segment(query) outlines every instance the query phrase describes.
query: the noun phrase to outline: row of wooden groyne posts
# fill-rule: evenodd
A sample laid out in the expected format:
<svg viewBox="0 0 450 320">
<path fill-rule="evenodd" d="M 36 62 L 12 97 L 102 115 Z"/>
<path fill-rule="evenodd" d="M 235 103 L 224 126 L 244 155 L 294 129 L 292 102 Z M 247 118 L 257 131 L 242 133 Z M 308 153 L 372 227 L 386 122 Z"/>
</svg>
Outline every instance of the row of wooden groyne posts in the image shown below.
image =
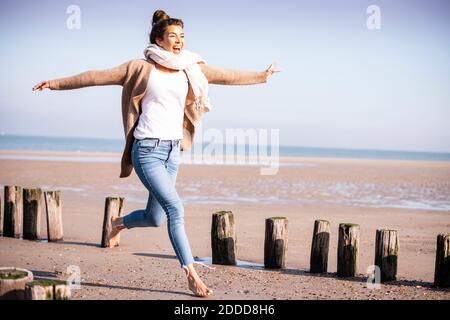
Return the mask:
<svg viewBox="0 0 450 320">
<path fill-rule="evenodd" d="M 43 191 L 39 188 L 24 188 L 17 186 L 4 186 L 4 214 L 2 215 L 0 195 L 0 235 L 7 237 L 21 238 L 29 240 L 40 240 L 40 220 L 44 201 L 45 205 L 47 227 L 47 238 L 49 242 L 63 240 L 62 208 L 60 191 Z M 224 265 L 237 265 L 235 221 L 232 212 L 228 211 L 213 213 L 211 231 L 212 263 Z M 284 217 L 272 217 L 265 220 L 264 267 L 268 269 L 284 269 L 286 265 L 288 238 L 288 219 Z M 337 277 L 355 277 L 358 272 L 360 244 L 360 228 L 358 224 L 341 223 L 339 227 L 337 257 Z M 399 247 L 399 239 L 397 230 L 380 229 L 376 231 L 375 244 L 375 258 L 374 265 L 379 268 L 379 282 L 385 282 L 397 280 L 397 270 Z M 311 247 L 310 268 L 310 273 L 327 273 L 330 236 L 330 223 L 325 220 L 315 220 Z M 450 287 L 450 234 L 438 234 L 437 239 L 434 283 L 435 287 Z M 104 248 L 110 248 L 111 217 L 123 215 L 124 197 L 108 197 L 105 201 L 104 219 L 100 246 Z"/>
<path fill-rule="evenodd" d="M 236 238 L 234 217 L 232 212 L 228 211 L 213 213 L 211 236 L 212 243 L 212 264 L 236 265 Z M 268 269 L 282 269 L 286 267 L 288 241 L 288 219 L 284 217 L 274 217 L 265 219 L 264 267 Z M 354 277 L 358 274 L 360 243 L 360 226 L 356 224 L 341 223 L 338 230 L 337 263 L 337 277 Z M 397 230 L 389 230 L 382 229 L 376 230 L 374 267 L 378 267 L 379 279 L 375 275 L 374 280 L 381 282 L 396 281 L 399 247 L 399 239 Z M 325 220 L 315 220 L 311 247 L 310 264 L 310 273 L 327 273 L 328 265 L 328 257 L 330 238 L 330 222 Z M 437 287 L 446 288 L 450 287 L 450 234 L 438 234 L 437 239 L 434 285 Z"/>
</svg>

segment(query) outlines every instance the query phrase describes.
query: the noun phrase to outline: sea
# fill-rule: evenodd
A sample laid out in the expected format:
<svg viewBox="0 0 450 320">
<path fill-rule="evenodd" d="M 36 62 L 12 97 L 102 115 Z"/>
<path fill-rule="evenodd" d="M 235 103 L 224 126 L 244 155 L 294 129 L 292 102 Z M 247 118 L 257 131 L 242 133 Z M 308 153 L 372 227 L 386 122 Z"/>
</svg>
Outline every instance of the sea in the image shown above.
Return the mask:
<svg viewBox="0 0 450 320">
<path fill-rule="evenodd" d="M 32 151 L 59 151 L 82 152 L 115 152 L 119 153 L 123 151 L 124 143 L 122 139 L 79 138 L 63 137 L 26 136 L 0 134 L 0 150 Z M 314 147 L 286 146 L 280 145 L 278 151 L 280 157 L 306 157 L 339 158 L 374 159 L 399 160 L 434 161 L 450 161 L 450 153 L 438 152 L 406 151 L 382 150 L 339 148 L 324 148 Z M 243 148 L 236 147 L 235 151 L 238 155 L 248 153 L 251 147 L 247 146 Z M 196 147 L 196 152 L 201 152 L 202 148 Z"/>
</svg>

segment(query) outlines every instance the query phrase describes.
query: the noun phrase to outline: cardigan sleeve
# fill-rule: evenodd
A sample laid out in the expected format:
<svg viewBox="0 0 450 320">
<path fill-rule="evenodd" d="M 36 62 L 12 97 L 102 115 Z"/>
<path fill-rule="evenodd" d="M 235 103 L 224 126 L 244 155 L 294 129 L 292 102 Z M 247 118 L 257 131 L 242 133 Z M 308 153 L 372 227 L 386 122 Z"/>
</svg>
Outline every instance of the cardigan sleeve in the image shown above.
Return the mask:
<svg viewBox="0 0 450 320">
<path fill-rule="evenodd" d="M 58 79 L 50 80 L 50 89 L 55 90 L 69 90 L 92 86 L 117 85 L 123 85 L 125 80 L 128 68 L 129 61 L 114 68 L 103 70 L 95 70 L 87 71 L 77 75 Z"/>
<path fill-rule="evenodd" d="M 205 64 L 200 64 L 200 68 L 208 80 L 208 82 L 212 84 L 229 85 L 247 85 L 265 83 L 267 82 L 267 77 L 266 72 L 254 72 L 225 69 L 211 67 Z"/>
</svg>

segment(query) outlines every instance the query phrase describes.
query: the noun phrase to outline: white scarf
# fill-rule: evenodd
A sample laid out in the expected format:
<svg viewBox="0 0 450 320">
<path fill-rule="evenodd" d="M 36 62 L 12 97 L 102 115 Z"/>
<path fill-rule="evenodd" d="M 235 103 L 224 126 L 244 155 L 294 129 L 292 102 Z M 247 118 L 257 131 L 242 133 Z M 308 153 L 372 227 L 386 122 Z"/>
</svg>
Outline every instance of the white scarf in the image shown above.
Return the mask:
<svg viewBox="0 0 450 320">
<path fill-rule="evenodd" d="M 157 45 L 151 44 L 145 49 L 144 54 L 147 59 L 150 59 L 159 64 L 167 68 L 175 70 L 182 70 L 186 73 L 195 97 L 195 105 L 196 109 L 200 109 L 205 108 L 207 113 L 212 109 L 208 95 L 209 90 L 208 81 L 206 77 L 203 73 L 198 63 L 201 62 L 206 62 L 197 54 L 183 49 L 179 55 L 173 53 L 165 50 Z"/>
</svg>

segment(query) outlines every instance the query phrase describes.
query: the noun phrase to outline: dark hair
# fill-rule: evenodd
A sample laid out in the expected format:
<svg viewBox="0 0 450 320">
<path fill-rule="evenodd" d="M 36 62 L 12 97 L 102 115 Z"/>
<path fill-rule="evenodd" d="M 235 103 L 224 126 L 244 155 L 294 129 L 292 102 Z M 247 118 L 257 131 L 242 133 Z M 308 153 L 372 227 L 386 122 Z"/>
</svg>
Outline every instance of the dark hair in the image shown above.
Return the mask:
<svg viewBox="0 0 450 320">
<path fill-rule="evenodd" d="M 149 38 L 151 44 L 156 44 L 156 38 L 163 39 L 165 33 L 169 25 L 177 25 L 184 28 L 184 24 L 182 20 L 178 19 L 171 18 L 162 10 L 156 10 L 153 15 L 152 28 Z"/>
</svg>

